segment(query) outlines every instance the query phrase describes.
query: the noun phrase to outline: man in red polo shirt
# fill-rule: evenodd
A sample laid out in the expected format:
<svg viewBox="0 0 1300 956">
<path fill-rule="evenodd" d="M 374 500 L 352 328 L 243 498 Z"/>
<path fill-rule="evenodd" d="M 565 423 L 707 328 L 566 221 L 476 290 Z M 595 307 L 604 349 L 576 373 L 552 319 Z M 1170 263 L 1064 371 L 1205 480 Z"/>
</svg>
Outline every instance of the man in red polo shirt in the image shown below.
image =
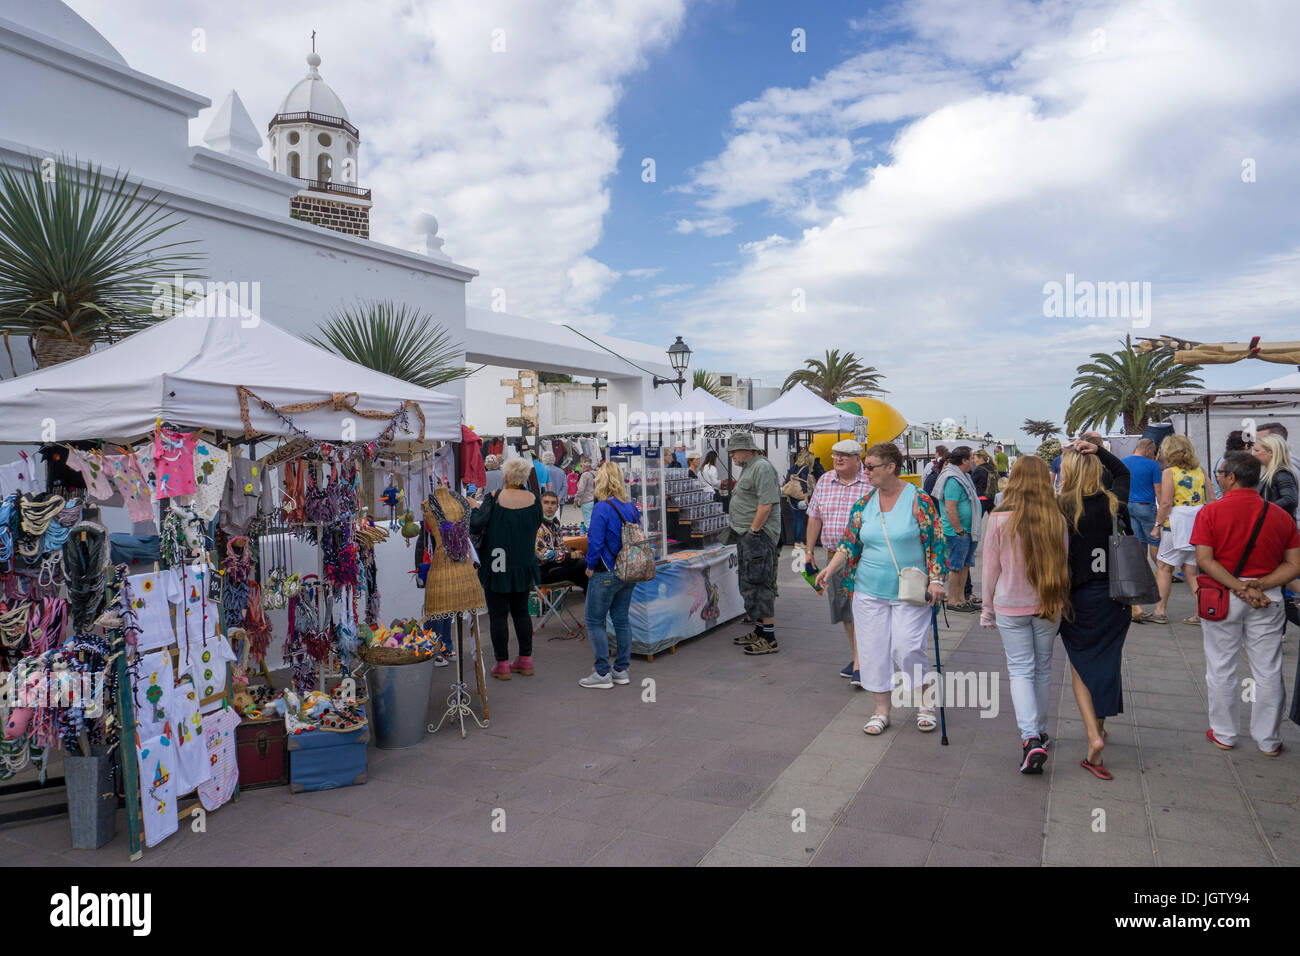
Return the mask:
<svg viewBox="0 0 1300 956">
<path fill-rule="evenodd" d="M 1256 490 L 1260 469 L 1258 460 L 1246 452 L 1230 452 L 1215 471 L 1224 496 L 1202 507 L 1196 518 L 1190 541 L 1196 548 L 1200 570 L 1231 591 L 1229 614 L 1223 621 L 1201 620 L 1206 661 L 1209 720 L 1208 739 L 1224 750 L 1234 748 L 1239 732 L 1240 690 L 1237 681 L 1237 659 L 1244 646 L 1255 684 L 1255 696 L 1249 730 L 1263 753 L 1273 757 L 1282 751 L 1280 728 L 1285 698 L 1281 643 L 1284 621 L 1281 585 L 1300 575 L 1300 538 L 1293 517 L 1277 505 L 1265 502 Z M 1264 517 L 1257 538 L 1238 574 L 1234 575 L 1262 513 Z"/>
</svg>

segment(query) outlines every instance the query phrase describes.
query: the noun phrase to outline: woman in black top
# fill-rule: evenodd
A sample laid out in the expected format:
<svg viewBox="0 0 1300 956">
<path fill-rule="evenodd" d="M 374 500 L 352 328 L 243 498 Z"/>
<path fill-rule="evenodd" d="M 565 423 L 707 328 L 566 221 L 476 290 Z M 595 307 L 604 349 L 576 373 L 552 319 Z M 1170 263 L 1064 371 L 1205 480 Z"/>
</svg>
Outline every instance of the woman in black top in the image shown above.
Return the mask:
<svg viewBox="0 0 1300 956">
<path fill-rule="evenodd" d="M 496 661 L 491 673 L 496 679 L 510 680 L 512 671 L 528 676 L 533 674 L 532 651 L 532 622 L 528 610 L 528 598 L 533 586 L 541 580 L 535 547 L 537 531 L 544 517 L 539 498 L 525 487 L 534 469 L 523 457 L 507 461 L 502 469 L 505 487 L 480 505 L 469 499 L 475 509 L 470 518 L 470 533 L 482 536 L 478 550 L 479 572 L 489 614 L 491 639 Z M 509 660 L 509 622 L 513 618 L 520 653 L 512 664 Z"/>
<path fill-rule="evenodd" d="M 1072 613 L 1062 618 L 1060 633 L 1071 664 L 1074 695 L 1088 736 L 1088 752 L 1081 765 L 1103 781 L 1113 777 L 1102 764 L 1101 754 L 1105 744 L 1104 718 L 1122 712 L 1121 654 L 1131 619 L 1130 607 L 1110 599 L 1106 564 L 1113 517 L 1131 533 L 1126 507 L 1130 481 L 1129 471 L 1122 461 L 1093 441 L 1078 439 L 1062 452 L 1060 503 L 1067 520 Z M 1103 483 L 1103 473 L 1110 478 L 1108 490 Z"/>
</svg>

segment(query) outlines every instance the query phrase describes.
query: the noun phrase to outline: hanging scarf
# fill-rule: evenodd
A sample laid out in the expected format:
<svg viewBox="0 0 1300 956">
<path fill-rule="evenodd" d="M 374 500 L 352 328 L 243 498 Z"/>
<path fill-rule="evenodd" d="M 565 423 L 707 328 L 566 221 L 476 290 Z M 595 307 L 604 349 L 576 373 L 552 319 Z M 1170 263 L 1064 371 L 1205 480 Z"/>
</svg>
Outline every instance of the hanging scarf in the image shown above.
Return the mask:
<svg viewBox="0 0 1300 956">
<path fill-rule="evenodd" d="M 246 619 L 244 625 L 249 637 L 249 646 L 250 656 L 254 662 L 260 664 L 264 661 L 272 634 L 271 626 L 262 609 L 261 585 L 254 579 L 249 582 L 249 600 Z"/>
<path fill-rule="evenodd" d="M 68 597 L 73 611 L 73 627 L 78 634 L 87 632 L 103 608 L 105 601 L 105 573 L 109 567 L 109 537 L 106 527 L 96 522 L 85 521 L 76 525 L 63 547 L 62 560 L 67 576 Z"/>
</svg>

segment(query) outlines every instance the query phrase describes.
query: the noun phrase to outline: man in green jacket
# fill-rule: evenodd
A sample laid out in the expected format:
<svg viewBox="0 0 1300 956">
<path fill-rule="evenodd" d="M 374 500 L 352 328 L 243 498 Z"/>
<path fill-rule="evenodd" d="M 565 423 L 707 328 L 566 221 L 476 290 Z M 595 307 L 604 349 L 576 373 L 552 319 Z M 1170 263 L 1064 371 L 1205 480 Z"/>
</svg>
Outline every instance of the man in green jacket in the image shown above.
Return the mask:
<svg viewBox="0 0 1300 956">
<path fill-rule="evenodd" d="M 730 437 L 728 448 L 733 464 L 743 469 L 731 492 L 729 512 L 729 541 L 737 544 L 739 564 L 739 586 L 747 614 L 755 623 L 755 631 L 736 638 L 735 643 L 743 646 L 747 655 L 775 654 L 779 649 L 774 630 L 774 604 L 779 563 L 779 545 L 781 532 L 780 485 L 776 469 L 758 449 L 748 432 L 735 432 Z"/>
</svg>

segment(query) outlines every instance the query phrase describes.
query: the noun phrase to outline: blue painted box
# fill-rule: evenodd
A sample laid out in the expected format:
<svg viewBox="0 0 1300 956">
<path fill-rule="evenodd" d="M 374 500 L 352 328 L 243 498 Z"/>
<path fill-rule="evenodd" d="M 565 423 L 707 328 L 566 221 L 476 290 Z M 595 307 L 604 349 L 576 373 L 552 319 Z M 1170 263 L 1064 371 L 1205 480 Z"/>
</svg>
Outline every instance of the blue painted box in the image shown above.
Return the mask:
<svg viewBox="0 0 1300 956">
<path fill-rule="evenodd" d="M 367 769 L 366 745 L 370 739 L 370 728 L 368 724 L 361 729 L 347 733 L 336 733 L 319 730 L 288 736 L 291 793 L 308 792 L 362 784 L 366 783 Z"/>
</svg>

